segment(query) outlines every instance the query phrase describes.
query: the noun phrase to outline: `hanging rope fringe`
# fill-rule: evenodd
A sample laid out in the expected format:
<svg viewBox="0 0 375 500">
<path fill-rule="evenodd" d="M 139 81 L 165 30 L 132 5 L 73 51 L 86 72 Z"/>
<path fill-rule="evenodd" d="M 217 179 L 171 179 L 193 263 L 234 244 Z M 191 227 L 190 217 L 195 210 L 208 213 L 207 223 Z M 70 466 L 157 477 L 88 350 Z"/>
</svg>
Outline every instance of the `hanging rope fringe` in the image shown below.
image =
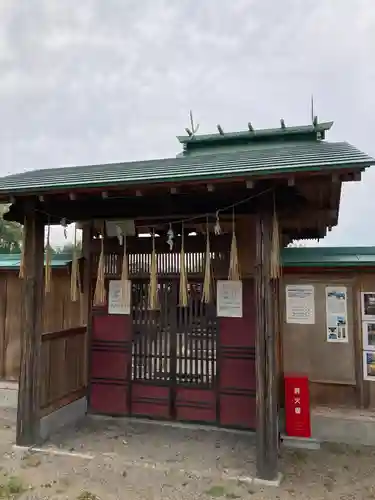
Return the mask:
<svg viewBox="0 0 375 500">
<path fill-rule="evenodd" d="M 186 269 L 185 254 L 184 247 L 184 227 L 182 224 L 182 239 L 181 243 L 180 262 L 180 275 L 179 294 L 179 298 L 180 306 L 184 307 L 188 306 L 187 274 Z"/>
<path fill-rule="evenodd" d="M 236 235 L 235 230 L 235 216 L 233 210 L 232 219 L 232 239 L 230 253 L 230 260 L 228 276 L 228 280 L 235 281 L 240 281 L 241 279 L 239 265 L 238 252 Z"/>
<path fill-rule="evenodd" d="M 270 266 L 270 275 L 271 279 L 276 279 L 280 278 L 281 273 L 280 258 L 280 246 L 279 227 L 277 215 L 274 209 L 273 222 L 271 251 Z"/>
<path fill-rule="evenodd" d="M 211 281 L 211 263 L 210 240 L 209 235 L 208 220 L 206 226 L 206 246 L 205 267 L 204 280 L 203 287 L 202 302 L 206 303 L 210 303 L 212 298 Z"/>
<path fill-rule="evenodd" d="M 25 231 L 26 225 L 26 218 L 25 216 L 22 234 L 22 240 L 21 257 L 20 261 L 19 278 L 23 279 L 25 276 L 25 251 L 26 233 L 26 229 Z"/>
<path fill-rule="evenodd" d="M 45 286 L 44 288 L 45 294 L 50 293 L 51 289 L 51 276 L 52 272 L 51 259 L 51 255 L 50 234 L 50 224 L 49 222 L 47 229 L 47 235 L 45 251 L 45 276 L 44 274 L 45 282 Z"/>
<path fill-rule="evenodd" d="M 72 262 L 71 277 L 70 290 L 71 302 L 77 302 L 79 297 L 78 282 L 77 284 L 78 274 L 78 264 L 79 266 L 77 251 L 77 228 L 75 224 L 74 235 L 74 240 L 73 251 Z"/>
<path fill-rule="evenodd" d="M 127 250 L 126 243 L 126 233 L 123 236 L 123 258 L 122 262 L 121 283 L 121 296 L 122 304 L 126 307 L 130 306 L 130 298 L 128 264 Z"/>
<path fill-rule="evenodd" d="M 152 246 L 151 265 L 150 272 L 149 295 L 149 310 L 158 310 L 158 302 L 157 279 L 157 262 L 155 246 L 155 234 L 153 231 L 152 240 Z"/>
<path fill-rule="evenodd" d="M 103 227 L 103 232 L 101 242 L 101 251 L 99 259 L 97 274 L 97 278 L 94 296 L 94 305 L 99 306 L 105 304 L 106 300 L 105 281 L 105 268 L 104 245 L 104 236 L 105 232 Z"/>
</svg>

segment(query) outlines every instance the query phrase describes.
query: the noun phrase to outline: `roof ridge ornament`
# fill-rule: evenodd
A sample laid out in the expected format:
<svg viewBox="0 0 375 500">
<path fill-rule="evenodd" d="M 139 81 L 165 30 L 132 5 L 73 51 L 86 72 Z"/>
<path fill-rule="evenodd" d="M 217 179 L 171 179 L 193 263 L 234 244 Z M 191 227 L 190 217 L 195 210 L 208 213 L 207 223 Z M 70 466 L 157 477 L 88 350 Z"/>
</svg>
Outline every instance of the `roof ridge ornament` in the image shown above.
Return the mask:
<svg viewBox="0 0 375 500">
<path fill-rule="evenodd" d="M 186 127 L 185 130 L 189 136 L 189 137 L 193 138 L 199 129 L 200 124 L 199 123 L 195 125 L 194 123 L 192 110 L 191 109 L 189 113 L 190 121 L 190 128 Z"/>
</svg>

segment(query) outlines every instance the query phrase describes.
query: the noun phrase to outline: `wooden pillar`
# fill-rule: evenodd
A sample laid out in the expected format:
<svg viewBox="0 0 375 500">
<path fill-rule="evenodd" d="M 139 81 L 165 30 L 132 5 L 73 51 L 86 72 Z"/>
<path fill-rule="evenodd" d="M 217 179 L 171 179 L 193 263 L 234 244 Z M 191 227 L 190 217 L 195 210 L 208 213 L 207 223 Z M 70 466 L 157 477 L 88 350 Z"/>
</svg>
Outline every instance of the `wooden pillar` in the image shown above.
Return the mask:
<svg viewBox="0 0 375 500">
<path fill-rule="evenodd" d="M 89 366 L 91 343 L 91 320 L 92 298 L 92 244 L 93 230 L 92 223 L 88 222 L 83 225 L 82 234 L 82 250 L 84 267 L 83 268 L 83 302 L 84 300 L 83 314 L 84 322 L 87 327 L 86 336 L 85 361 L 86 387 L 89 383 L 89 372 L 90 368 Z"/>
<path fill-rule="evenodd" d="M 276 480 L 278 473 L 278 448 L 279 438 L 278 434 L 277 369 L 276 352 L 277 348 L 276 331 L 276 300 L 278 292 L 278 283 L 270 279 L 270 260 L 272 244 L 272 214 L 262 213 L 257 215 L 256 228 L 256 300 L 257 316 L 256 339 L 256 395 L 257 413 L 256 448 L 256 457 L 257 477 L 266 480 Z"/>
<path fill-rule="evenodd" d="M 26 216 L 24 229 L 25 233 L 25 245 L 24 252 L 25 274 L 22 285 L 22 308 L 21 355 L 18 400 L 16 441 L 17 445 L 28 446 L 38 443 L 40 439 L 40 403 L 41 381 L 41 344 L 43 309 L 44 287 L 43 275 L 44 271 L 44 222 L 40 213 L 35 210 L 35 204 L 30 202 L 26 210 Z"/>
</svg>

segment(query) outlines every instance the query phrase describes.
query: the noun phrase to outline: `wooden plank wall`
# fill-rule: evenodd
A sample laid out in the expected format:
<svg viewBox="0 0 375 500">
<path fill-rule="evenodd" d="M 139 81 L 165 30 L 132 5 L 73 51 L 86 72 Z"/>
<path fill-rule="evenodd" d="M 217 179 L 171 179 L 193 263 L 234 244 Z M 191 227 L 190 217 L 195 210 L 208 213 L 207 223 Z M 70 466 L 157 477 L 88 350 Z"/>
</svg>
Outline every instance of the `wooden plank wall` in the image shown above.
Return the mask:
<svg viewBox="0 0 375 500">
<path fill-rule="evenodd" d="M 375 409 L 375 383 L 363 381 L 362 348 L 362 327 L 360 303 L 360 291 L 375 291 L 375 272 L 348 269 L 347 271 L 333 272 L 328 271 L 323 274 L 321 270 L 311 273 L 290 274 L 286 271 L 284 275 L 281 292 L 282 304 L 282 335 L 283 369 L 284 373 L 302 373 L 308 375 L 310 382 L 310 394 L 312 406 L 347 407 L 368 408 Z M 347 286 L 348 331 L 349 343 L 326 343 L 326 321 L 325 286 Z M 285 285 L 298 283 L 313 284 L 315 288 L 315 313 L 316 321 L 314 325 L 304 325 L 286 324 L 285 319 Z"/>
<path fill-rule="evenodd" d="M 63 406 L 85 395 L 86 383 L 86 361 L 85 357 L 86 339 L 86 326 L 71 328 L 43 334 L 42 339 L 41 365 L 42 369 L 42 383 L 40 400 L 40 404 L 42 415 L 46 415 Z"/>
<path fill-rule="evenodd" d="M 14 381 L 18 379 L 20 360 L 21 314 L 22 300 L 21 290 L 22 282 L 18 277 L 18 271 L 11 270 L 0 272 L 0 379 Z M 46 295 L 44 309 L 44 332 L 58 331 L 82 325 L 81 306 L 80 302 L 73 303 L 70 299 L 70 276 L 67 269 L 52 269 L 52 288 L 50 293 Z"/>
</svg>

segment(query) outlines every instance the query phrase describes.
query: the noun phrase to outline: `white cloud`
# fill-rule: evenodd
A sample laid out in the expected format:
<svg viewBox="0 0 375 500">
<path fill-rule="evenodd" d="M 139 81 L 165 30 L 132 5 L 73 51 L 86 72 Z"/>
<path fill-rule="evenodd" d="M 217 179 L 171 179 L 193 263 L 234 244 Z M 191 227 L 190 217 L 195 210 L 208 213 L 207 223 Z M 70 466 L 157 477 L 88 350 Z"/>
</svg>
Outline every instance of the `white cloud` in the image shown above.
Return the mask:
<svg viewBox="0 0 375 500">
<path fill-rule="evenodd" d="M 188 123 L 188 110 L 192 108 L 203 133 L 212 131 L 219 121 L 225 130 L 242 130 L 250 119 L 258 127 L 274 126 L 283 116 L 288 124 L 306 123 L 310 118 L 310 94 L 314 93 L 317 112 L 322 119 L 333 119 L 336 123 L 327 139 L 346 140 L 375 156 L 373 137 L 375 67 L 372 63 L 375 47 L 375 4 L 373 0 L 327 0 L 320 2 L 309 0 L 263 0 L 207 1 L 133 0 L 63 0 L 3 0 L 0 4 L 0 107 L 3 125 L 0 131 L 0 174 L 63 165 L 86 164 L 169 156 L 180 151 L 174 136 L 182 132 Z M 368 172 L 361 185 L 345 186 L 339 227 L 326 240 L 334 244 L 351 244 L 371 243 L 375 227 L 365 222 L 360 210 L 373 213 L 375 208 L 371 188 L 375 174 Z"/>
</svg>

